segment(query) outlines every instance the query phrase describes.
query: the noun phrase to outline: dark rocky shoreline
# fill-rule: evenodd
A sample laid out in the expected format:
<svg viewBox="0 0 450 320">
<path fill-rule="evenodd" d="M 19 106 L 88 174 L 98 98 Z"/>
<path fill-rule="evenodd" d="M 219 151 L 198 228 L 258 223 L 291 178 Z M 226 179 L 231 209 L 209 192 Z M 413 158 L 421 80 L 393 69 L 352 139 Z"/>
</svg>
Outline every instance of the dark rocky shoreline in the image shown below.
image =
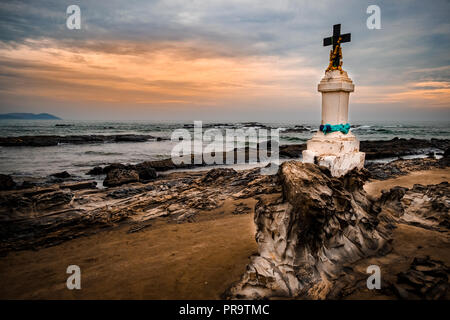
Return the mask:
<svg viewBox="0 0 450 320">
<path fill-rule="evenodd" d="M 444 160 L 437 161 L 431 165 L 443 167 L 448 166 L 447 161 L 450 151 L 450 140 L 446 139 L 403 139 L 395 138 L 387 141 L 361 141 L 361 150 L 366 152 L 366 160 L 371 160 L 395 158 L 399 160 L 405 156 L 428 154 L 431 159 L 436 155 L 441 155 Z M 92 176 L 106 176 L 104 186 L 111 187 L 133 182 L 147 182 L 156 178 L 159 172 L 163 172 L 171 170 L 178 170 L 210 166 L 204 162 L 195 165 L 193 154 L 190 163 L 175 164 L 170 158 L 160 160 L 146 161 L 136 164 L 112 163 L 102 167 L 96 166 L 86 173 Z M 0 190 L 24 189 L 34 185 L 47 185 L 59 182 L 65 182 L 69 180 L 79 181 L 78 177 L 73 177 L 67 172 L 58 172 L 50 175 L 46 181 L 37 183 L 26 181 L 21 185 L 17 185 L 9 175 L 0 175 Z M 405 174 L 410 170 L 401 167 L 403 162 L 394 160 L 389 163 L 383 163 L 365 162 L 374 179 L 386 179 L 390 177 Z M 281 159 L 297 159 L 301 156 L 301 152 L 306 148 L 306 144 L 280 145 L 279 154 Z M 143 139 L 150 139 L 151 136 L 126 136 L 100 136 L 103 142 L 133 141 L 137 142 Z M 238 149 L 226 153 L 222 153 L 223 163 L 227 157 L 232 157 L 236 162 Z M 72 140 L 82 143 L 88 143 L 95 140 L 95 136 L 86 136 L 91 138 L 76 139 Z M 245 150 L 245 158 L 248 163 L 249 150 L 248 146 Z M 423 168 L 423 163 L 418 159 L 418 166 Z M 414 165 L 414 160 L 407 165 Z"/>
<path fill-rule="evenodd" d="M 443 140 L 433 139 L 429 140 L 417 139 L 399 139 L 395 138 L 387 141 L 362 141 L 361 144 L 362 151 L 366 152 L 366 159 L 371 160 L 405 156 L 423 154 L 427 152 L 432 159 L 436 153 L 429 150 L 442 150 L 441 155 L 448 154 L 450 145 L 450 140 Z M 175 164 L 171 159 L 167 159 L 152 161 L 147 161 L 134 165 L 128 165 L 117 163 L 111 164 L 104 167 L 95 167 L 87 173 L 94 176 L 99 175 L 107 175 L 108 180 L 112 179 L 119 181 L 113 185 L 121 185 L 120 176 L 134 176 L 134 178 L 123 178 L 124 182 L 135 182 L 140 180 L 147 181 L 156 177 L 156 172 L 161 172 L 178 169 L 187 169 L 196 167 L 209 166 L 203 162 L 195 165 L 191 154 L 191 163 Z M 367 166 L 373 174 L 373 178 L 380 179 L 396 175 L 400 175 L 408 170 L 402 170 L 395 165 L 399 164 L 395 160 L 393 164 L 367 163 Z M 282 145 L 279 150 L 280 158 L 297 159 L 301 156 L 301 153 L 306 147 L 305 143 L 300 145 Z M 227 156 L 237 159 L 237 149 L 228 153 L 222 153 L 224 163 Z M 446 166 L 447 159 L 432 165 Z M 249 149 L 245 148 L 245 159 L 248 160 Z"/>
<path fill-rule="evenodd" d="M 413 138 L 409 139 L 399 138 L 394 138 L 390 140 L 365 140 L 360 142 L 360 150 L 366 153 L 366 160 L 370 160 L 397 157 L 427 153 L 431 150 L 440 150 L 443 152 L 450 147 L 450 139 L 419 139 Z M 53 135 L 31 136 L 9 137 L 0 137 L 0 146 L 7 147 L 35 147 L 54 146 L 60 144 L 83 144 L 106 143 L 129 142 L 144 142 L 150 140 L 160 141 L 165 139 L 158 137 L 154 137 L 150 135 L 122 134 L 124 135 L 79 135 L 59 136 Z M 300 158 L 302 151 L 306 149 L 306 144 L 291 144 L 280 146 L 280 157 L 285 158 Z"/>
<path fill-rule="evenodd" d="M 217 199 L 232 197 L 236 199 L 243 199 L 260 194 L 269 194 L 280 188 L 275 182 L 277 176 L 266 176 L 259 173 L 259 168 L 237 171 L 231 168 L 224 168 L 193 172 L 176 172 L 166 175 L 157 176 L 154 172 L 144 167 L 142 172 L 153 174 L 146 179 L 139 179 L 139 173 L 133 179 L 125 180 L 120 183 L 111 183 L 107 189 L 96 189 L 96 181 L 61 181 L 50 185 L 22 187 L 13 185 L 8 176 L 2 175 L 2 179 L 11 186 L 10 190 L 0 191 L 0 233 L 2 237 L 0 243 L 1 251 L 51 245 L 92 231 L 97 226 L 104 227 L 130 218 L 146 211 L 144 221 L 150 217 L 169 216 L 179 222 L 196 215 L 196 210 L 204 210 L 216 208 L 218 204 Z M 440 159 L 430 158 L 392 161 L 386 164 L 374 164 L 364 170 L 365 179 L 382 180 L 408 174 L 410 172 L 436 168 L 445 169 L 450 165 L 450 157 Z M 120 165 L 107 167 L 108 175 L 115 171 L 126 175 L 131 169 Z M 172 204 L 173 208 L 168 211 L 164 209 Z"/>
<path fill-rule="evenodd" d="M 355 282 L 359 274 L 349 266 L 366 257 L 388 255 L 392 249 L 393 230 L 402 224 L 446 234 L 450 227 L 448 206 L 449 182 L 427 186 L 416 185 L 412 188 L 393 188 L 376 199 L 370 197 L 362 190 L 363 182 L 371 177 L 369 170 L 354 171 L 341 178 L 333 178 L 327 169 L 310 164 L 305 165 L 298 161 L 288 161 L 281 166 L 277 175 L 260 175 L 259 168 L 239 171 L 229 168 L 224 168 L 195 172 L 180 172 L 159 176 L 148 182 L 134 182 L 105 189 L 95 189 L 95 182 L 61 183 L 50 186 L 0 192 L 0 257 L 17 250 L 38 250 L 43 247 L 54 246 L 78 237 L 90 235 L 129 224 L 129 233 L 141 232 L 155 223 L 183 224 L 201 219 L 204 213 L 220 208 L 230 198 L 238 204 L 232 213 L 238 215 L 252 213 L 245 203 L 250 199 L 257 201 L 254 217 L 258 233 L 259 255 L 254 256 L 243 278 L 226 292 L 222 298 L 269 298 L 274 296 L 321 299 L 326 297 L 336 299 L 359 290 L 361 283 Z M 390 280 L 388 290 L 390 295 L 400 298 L 416 297 L 441 298 L 446 296 L 449 283 L 442 280 L 447 277 L 449 268 L 441 262 L 418 257 L 408 270 L 399 273 L 399 280 Z M 393 164 L 404 174 L 412 171 L 435 168 L 448 168 L 448 159 L 426 159 L 398 160 Z M 409 287 L 418 281 L 424 281 L 425 292 Z M 423 273 L 424 265 L 429 265 L 437 270 L 435 274 Z M 302 261 L 292 258 L 293 252 L 314 260 Z M 395 177 L 398 173 L 381 168 L 390 177 Z M 275 253 L 281 260 L 272 260 Z M 287 276 L 278 277 L 281 271 Z M 343 291 L 332 289 L 346 287 Z"/>
<path fill-rule="evenodd" d="M 366 160 L 372 160 L 389 158 L 393 158 L 411 155 L 426 154 L 430 152 L 430 150 L 439 150 L 443 153 L 450 148 L 450 139 L 419 139 L 413 138 L 409 139 L 399 138 L 394 138 L 390 140 L 366 140 L 360 142 L 360 151 L 366 153 Z M 280 146 L 280 157 L 289 158 L 300 158 L 302 151 L 306 149 L 306 144 L 292 144 L 290 145 L 284 145 Z"/>
<path fill-rule="evenodd" d="M 76 135 L 62 136 L 50 135 L 30 136 L 8 137 L 0 137 L 0 146 L 7 147 L 36 147 L 55 146 L 59 144 L 82 144 L 105 143 L 130 142 L 143 142 L 154 139 L 158 141 L 162 140 L 162 138 L 156 137 L 149 135 L 124 134 L 120 135 Z"/>
</svg>

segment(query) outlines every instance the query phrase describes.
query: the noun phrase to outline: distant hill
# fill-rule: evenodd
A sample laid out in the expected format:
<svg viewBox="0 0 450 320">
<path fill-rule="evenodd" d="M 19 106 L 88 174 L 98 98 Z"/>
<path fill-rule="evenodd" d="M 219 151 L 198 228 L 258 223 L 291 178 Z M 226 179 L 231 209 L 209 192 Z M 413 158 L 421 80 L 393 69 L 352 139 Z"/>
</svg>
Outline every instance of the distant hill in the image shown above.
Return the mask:
<svg viewBox="0 0 450 320">
<path fill-rule="evenodd" d="M 0 114 L 0 120 L 3 119 L 13 119 L 32 120 L 60 120 L 62 119 L 58 117 L 47 113 L 34 114 L 32 113 L 9 113 L 5 114 Z"/>
</svg>

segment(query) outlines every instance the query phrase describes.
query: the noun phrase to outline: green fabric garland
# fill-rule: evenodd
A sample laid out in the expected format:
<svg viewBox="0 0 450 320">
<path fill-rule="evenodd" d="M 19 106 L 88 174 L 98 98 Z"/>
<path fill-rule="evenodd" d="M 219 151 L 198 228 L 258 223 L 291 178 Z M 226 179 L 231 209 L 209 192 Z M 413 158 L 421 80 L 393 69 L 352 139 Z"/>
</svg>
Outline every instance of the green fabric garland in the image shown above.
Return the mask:
<svg viewBox="0 0 450 320">
<path fill-rule="evenodd" d="M 320 131 L 321 131 L 325 134 L 339 131 L 345 134 L 346 134 L 349 132 L 350 128 L 350 124 L 348 123 L 346 124 L 331 125 L 329 124 L 321 125 L 320 127 Z"/>
</svg>

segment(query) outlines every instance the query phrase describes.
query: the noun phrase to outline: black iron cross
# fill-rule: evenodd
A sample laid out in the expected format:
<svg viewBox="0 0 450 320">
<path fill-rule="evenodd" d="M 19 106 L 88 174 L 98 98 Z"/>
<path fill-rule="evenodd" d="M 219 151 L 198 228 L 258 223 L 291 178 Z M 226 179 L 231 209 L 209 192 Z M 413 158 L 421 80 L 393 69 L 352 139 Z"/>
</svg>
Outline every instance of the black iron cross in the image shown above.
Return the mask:
<svg viewBox="0 0 450 320">
<path fill-rule="evenodd" d="M 341 24 L 337 24 L 333 26 L 333 35 L 332 37 L 328 37 L 323 39 L 323 46 L 327 46 L 332 45 L 332 55 L 334 52 L 333 58 L 330 57 L 330 63 L 332 63 L 333 69 L 336 69 L 340 67 L 340 58 L 341 60 L 340 45 L 341 43 L 350 42 L 351 40 L 351 34 L 349 33 L 341 35 L 340 33 L 341 29 Z"/>
<path fill-rule="evenodd" d="M 341 35 L 340 33 L 341 29 L 341 24 L 338 24 L 333 26 L 333 35 L 332 37 L 324 38 L 323 41 L 323 45 L 326 46 L 333 45 L 333 50 L 334 50 L 336 45 L 338 45 L 339 36 L 341 39 L 340 43 L 349 42 L 351 41 L 351 34 L 349 33 Z"/>
</svg>

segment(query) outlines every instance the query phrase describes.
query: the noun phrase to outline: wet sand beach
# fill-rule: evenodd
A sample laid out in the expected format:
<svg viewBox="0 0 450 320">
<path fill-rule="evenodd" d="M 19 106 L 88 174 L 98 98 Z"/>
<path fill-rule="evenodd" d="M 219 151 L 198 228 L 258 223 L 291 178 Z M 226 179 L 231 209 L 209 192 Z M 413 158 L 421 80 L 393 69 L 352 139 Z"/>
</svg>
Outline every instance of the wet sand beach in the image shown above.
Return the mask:
<svg viewBox="0 0 450 320">
<path fill-rule="evenodd" d="M 2 287 L 0 298 L 5 299 L 219 299 L 221 295 L 231 284 L 239 279 L 249 261 L 248 257 L 258 251 L 254 237 L 256 229 L 253 220 L 255 197 L 250 197 L 244 202 L 252 210 L 244 214 L 232 214 L 239 200 L 229 200 L 216 209 L 203 211 L 193 223 L 171 224 L 164 220 L 156 221 L 150 226 L 138 232 L 128 233 L 129 225 L 122 225 L 35 251 L 29 250 L 10 252 L 0 259 L 0 280 Z M 391 275 L 408 267 L 414 254 L 420 253 L 450 264 L 449 236 L 436 231 L 403 225 L 395 230 L 394 241 L 396 249 L 382 258 L 368 258 L 368 262 L 375 262 L 385 265 Z M 371 196 L 379 196 L 381 190 L 397 186 L 411 187 L 414 183 L 437 184 L 443 181 L 450 181 L 450 172 L 448 168 L 412 172 L 402 177 L 378 181 L 369 181 L 364 188 Z M 67 266 L 72 264 L 80 265 L 82 277 L 82 290 L 68 290 L 65 286 Z M 373 292 L 355 291 L 349 298 L 373 298 Z M 362 270 L 367 261 L 361 261 L 354 266 Z M 388 298 L 379 293 L 376 298 Z"/>
</svg>

